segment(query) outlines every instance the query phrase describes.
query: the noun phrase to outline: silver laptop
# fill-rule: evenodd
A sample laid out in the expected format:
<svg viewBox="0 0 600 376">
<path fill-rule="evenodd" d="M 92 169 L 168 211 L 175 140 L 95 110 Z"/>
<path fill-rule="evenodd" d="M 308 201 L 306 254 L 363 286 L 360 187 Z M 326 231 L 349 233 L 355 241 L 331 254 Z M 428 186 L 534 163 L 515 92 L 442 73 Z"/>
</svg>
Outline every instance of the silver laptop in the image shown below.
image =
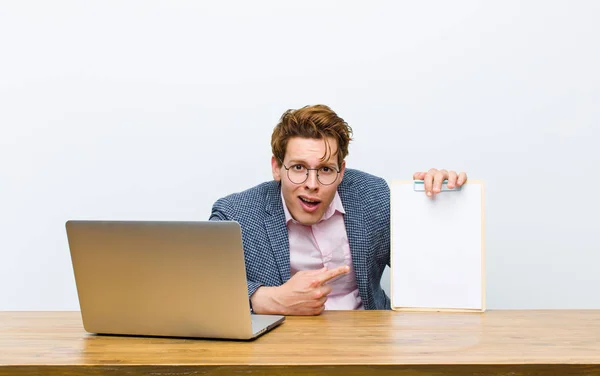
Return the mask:
<svg viewBox="0 0 600 376">
<path fill-rule="evenodd" d="M 251 314 L 247 290 L 246 277 L 240 225 L 233 221 L 175 222 L 135 221 L 67 221 L 66 228 L 83 324 L 86 332 L 102 334 L 237 339 L 244 340 L 253 339 L 282 323 L 285 316 Z"/>
</svg>

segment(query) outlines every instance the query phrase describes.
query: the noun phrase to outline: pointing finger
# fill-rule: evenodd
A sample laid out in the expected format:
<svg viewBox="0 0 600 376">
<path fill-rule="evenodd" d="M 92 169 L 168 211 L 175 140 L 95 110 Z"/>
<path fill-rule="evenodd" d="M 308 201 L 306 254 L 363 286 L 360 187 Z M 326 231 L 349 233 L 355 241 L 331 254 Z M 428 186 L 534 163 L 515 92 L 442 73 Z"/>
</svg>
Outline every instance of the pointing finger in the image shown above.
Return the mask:
<svg viewBox="0 0 600 376">
<path fill-rule="evenodd" d="M 332 279 L 343 274 L 345 274 L 349 272 L 349 266 L 341 266 L 334 269 L 327 271 L 324 273 L 322 275 L 319 279 L 321 284 L 323 284 Z"/>
</svg>

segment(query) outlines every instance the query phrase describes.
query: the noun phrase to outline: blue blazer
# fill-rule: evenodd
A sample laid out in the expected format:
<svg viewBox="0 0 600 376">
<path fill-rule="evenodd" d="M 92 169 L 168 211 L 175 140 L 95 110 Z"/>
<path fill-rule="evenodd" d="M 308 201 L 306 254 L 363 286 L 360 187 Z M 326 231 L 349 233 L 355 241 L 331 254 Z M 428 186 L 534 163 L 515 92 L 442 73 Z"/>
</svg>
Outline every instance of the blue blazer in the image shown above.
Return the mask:
<svg viewBox="0 0 600 376">
<path fill-rule="evenodd" d="M 390 309 L 390 300 L 381 287 L 380 282 L 385 266 L 390 264 L 390 192 L 387 183 L 381 178 L 354 169 L 346 169 L 342 183 L 337 187 L 345 212 L 344 217 L 359 293 L 365 309 Z M 210 220 L 235 220 L 241 225 L 249 296 L 261 286 L 279 286 L 290 279 L 290 256 L 288 235 L 282 203 L 280 183 L 274 180 L 257 185 L 247 190 L 229 195 L 218 200 L 213 205 Z"/>
</svg>

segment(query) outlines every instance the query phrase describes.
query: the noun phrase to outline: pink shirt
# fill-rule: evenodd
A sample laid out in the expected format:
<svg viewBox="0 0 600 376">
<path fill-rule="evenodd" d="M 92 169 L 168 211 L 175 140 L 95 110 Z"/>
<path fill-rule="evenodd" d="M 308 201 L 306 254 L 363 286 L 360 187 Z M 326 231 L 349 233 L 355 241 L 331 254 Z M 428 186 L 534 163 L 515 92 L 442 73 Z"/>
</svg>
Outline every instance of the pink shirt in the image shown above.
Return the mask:
<svg viewBox="0 0 600 376">
<path fill-rule="evenodd" d="M 329 282 L 332 286 L 332 291 L 328 296 L 325 306 L 325 310 L 345 310 L 364 309 L 358 290 L 344 220 L 345 212 L 340 197 L 336 191 L 335 197 L 320 221 L 311 226 L 302 225 L 292 218 L 282 196 L 283 205 L 285 214 L 289 240 L 291 275 L 302 270 L 317 270 L 325 267 L 329 270 L 342 265 L 350 266 L 350 272 Z"/>
</svg>

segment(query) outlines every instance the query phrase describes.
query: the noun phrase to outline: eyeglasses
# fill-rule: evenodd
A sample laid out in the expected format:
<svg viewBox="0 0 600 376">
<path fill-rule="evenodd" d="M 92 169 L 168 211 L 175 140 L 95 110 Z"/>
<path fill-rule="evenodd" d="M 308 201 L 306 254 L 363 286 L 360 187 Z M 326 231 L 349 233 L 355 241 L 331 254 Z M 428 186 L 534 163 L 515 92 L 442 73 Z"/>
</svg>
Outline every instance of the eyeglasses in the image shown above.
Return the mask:
<svg viewBox="0 0 600 376">
<path fill-rule="evenodd" d="M 338 175 L 340 171 L 332 167 L 328 166 L 324 166 L 317 169 L 313 168 L 308 168 L 301 164 L 295 164 L 289 167 L 288 167 L 280 160 L 281 163 L 286 170 L 288 178 L 292 183 L 297 184 L 301 184 L 307 181 L 309 174 L 310 170 L 315 170 L 317 175 L 317 180 L 323 185 L 330 185 L 334 183 L 337 179 Z"/>
</svg>

